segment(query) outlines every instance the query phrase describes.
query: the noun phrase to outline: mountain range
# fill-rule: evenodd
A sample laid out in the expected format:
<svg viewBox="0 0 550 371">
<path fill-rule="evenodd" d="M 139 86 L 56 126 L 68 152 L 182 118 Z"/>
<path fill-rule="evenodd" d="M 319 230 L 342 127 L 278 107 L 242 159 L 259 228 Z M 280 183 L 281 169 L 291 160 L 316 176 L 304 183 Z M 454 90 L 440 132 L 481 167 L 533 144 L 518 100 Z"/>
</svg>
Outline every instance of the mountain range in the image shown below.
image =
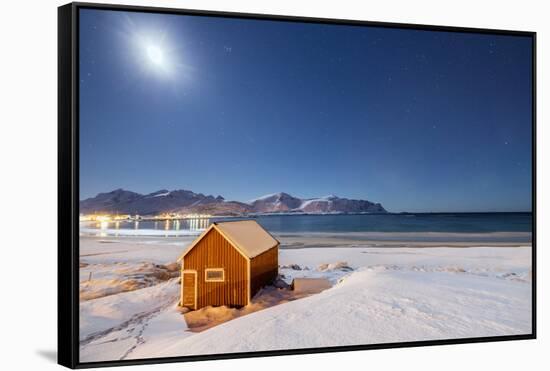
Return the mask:
<svg viewBox="0 0 550 371">
<path fill-rule="evenodd" d="M 317 198 L 305 199 L 298 198 L 283 192 L 263 196 L 246 202 L 232 201 L 227 201 L 221 196 L 206 195 L 186 190 L 160 190 L 146 195 L 122 189 L 118 189 L 107 193 L 100 193 L 94 197 L 80 201 L 80 212 L 84 214 L 99 213 L 109 213 L 151 215 L 166 213 L 181 213 L 188 214 L 192 213 L 231 216 L 254 214 L 283 213 L 302 213 L 313 214 L 336 213 L 385 213 L 386 211 L 380 203 L 374 203 L 370 201 L 342 198 L 332 195 Z"/>
</svg>

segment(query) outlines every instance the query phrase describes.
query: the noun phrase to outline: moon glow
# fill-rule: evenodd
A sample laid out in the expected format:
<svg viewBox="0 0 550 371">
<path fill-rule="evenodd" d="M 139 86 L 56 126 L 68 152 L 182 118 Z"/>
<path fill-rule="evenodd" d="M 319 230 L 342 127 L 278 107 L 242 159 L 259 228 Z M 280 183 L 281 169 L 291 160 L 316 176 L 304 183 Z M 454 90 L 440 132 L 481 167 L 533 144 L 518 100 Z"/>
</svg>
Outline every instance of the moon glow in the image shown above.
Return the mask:
<svg viewBox="0 0 550 371">
<path fill-rule="evenodd" d="M 158 47 L 153 45 L 149 45 L 148 47 L 147 45 L 146 52 L 148 57 L 151 63 L 158 66 L 162 66 L 164 63 L 164 54 L 162 50 Z"/>
</svg>

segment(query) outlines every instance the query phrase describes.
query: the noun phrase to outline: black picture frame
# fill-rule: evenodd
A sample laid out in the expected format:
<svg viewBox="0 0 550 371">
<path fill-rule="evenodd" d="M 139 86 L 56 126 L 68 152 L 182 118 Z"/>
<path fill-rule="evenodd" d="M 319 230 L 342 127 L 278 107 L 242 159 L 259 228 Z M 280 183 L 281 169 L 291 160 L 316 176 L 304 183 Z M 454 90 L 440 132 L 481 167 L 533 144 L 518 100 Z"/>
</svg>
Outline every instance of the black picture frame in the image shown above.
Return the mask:
<svg viewBox="0 0 550 371">
<path fill-rule="evenodd" d="M 537 326 L 536 263 L 536 223 L 537 219 L 536 202 L 536 32 L 393 23 L 274 15 L 162 8 L 139 6 L 117 5 L 75 2 L 58 8 L 58 320 L 58 363 L 69 368 L 82 368 L 210 360 L 333 352 L 472 343 L 535 339 Z M 91 362 L 79 363 L 79 177 L 79 65 L 78 61 L 79 17 L 79 9 L 97 9 L 117 11 L 144 12 L 216 17 L 330 24 L 370 26 L 405 29 L 500 35 L 517 35 L 530 38 L 532 42 L 532 207 L 532 329 L 531 334 L 406 342 L 394 343 L 283 350 L 160 358 L 152 358 L 133 360 Z"/>
</svg>

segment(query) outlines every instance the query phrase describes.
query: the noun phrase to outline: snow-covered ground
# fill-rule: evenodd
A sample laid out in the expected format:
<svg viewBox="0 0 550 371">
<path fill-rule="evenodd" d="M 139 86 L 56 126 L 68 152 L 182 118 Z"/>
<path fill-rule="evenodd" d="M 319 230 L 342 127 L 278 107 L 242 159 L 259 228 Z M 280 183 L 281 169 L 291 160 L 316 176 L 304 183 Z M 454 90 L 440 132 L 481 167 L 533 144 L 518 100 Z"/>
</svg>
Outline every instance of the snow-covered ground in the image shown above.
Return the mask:
<svg viewBox="0 0 550 371">
<path fill-rule="evenodd" d="M 289 284 L 294 277 L 325 277 L 334 285 L 323 292 L 249 313 L 201 332 L 189 331 L 184 315 L 177 308 L 179 289 L 178 279 L 164 276 L 153 279 L 146 275 L 157 267 L 170 267 L 192 238 L 118 238 L 102 239 L 87 237 L 81 239 L 81 288 L 101 292 L 97 297 L 80 302 L 80 356 L 82 362 L 107 360 L 206 354 L 396 342 L 531 333 L 531 247 L 432 247 L 428 248 L 366 247 L 356 244 L 352 247 L 329 247 L 280 250 L 280 273 Z M 132 291 L 123 290 L 102 295 L 106 280 L 111 279 L 119 283 L 136 276 L 149 277 L 151 281 Z"/>
</svg>

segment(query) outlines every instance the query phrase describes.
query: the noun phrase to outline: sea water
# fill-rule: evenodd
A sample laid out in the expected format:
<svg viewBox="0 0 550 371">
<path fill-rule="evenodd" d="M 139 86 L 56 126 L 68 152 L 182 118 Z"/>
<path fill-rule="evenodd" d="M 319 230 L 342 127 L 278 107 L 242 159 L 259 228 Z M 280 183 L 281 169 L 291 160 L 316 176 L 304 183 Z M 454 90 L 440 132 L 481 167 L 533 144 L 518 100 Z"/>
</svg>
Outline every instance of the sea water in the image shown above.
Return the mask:
<svg viewBox="0 0 550 371">
<path fill-rule="evenodd" d="M 304 215 L 266 215 L 251 217 L 271 233 L 278 234 L 328 233 L 341 235 L 352 234 L 356 236 L 360 234 L 371 235 L 376 232 L 378 238 L 388 235 L 402 234 L 409 236 L 413 235 L 418 239 L 423 240 L 422 235 L 437 234 L 458 234 L 463 235 L 476 234 L 478 240 L 480 234 L 494 235 L 500 232 L 508 232 L 508 235 L 500 236 L 498 240 L 507 239 L 515 241 L 519 235 L 521 241 L 530 240 L 532 229 L 532 213 L 407 213 L 405 214 L 352 214 Z M 151 221 L 147 220 L 137 221 L 85 222 L 80 224 L 81 233 L 91 235 L 145 235 L 168 236 L 196 235 L 207 228 L 212 223 L 218 221 L 239 220 L 244 218 L 202 218 L 200 219 L 166 220 Z"/>
</svg>

